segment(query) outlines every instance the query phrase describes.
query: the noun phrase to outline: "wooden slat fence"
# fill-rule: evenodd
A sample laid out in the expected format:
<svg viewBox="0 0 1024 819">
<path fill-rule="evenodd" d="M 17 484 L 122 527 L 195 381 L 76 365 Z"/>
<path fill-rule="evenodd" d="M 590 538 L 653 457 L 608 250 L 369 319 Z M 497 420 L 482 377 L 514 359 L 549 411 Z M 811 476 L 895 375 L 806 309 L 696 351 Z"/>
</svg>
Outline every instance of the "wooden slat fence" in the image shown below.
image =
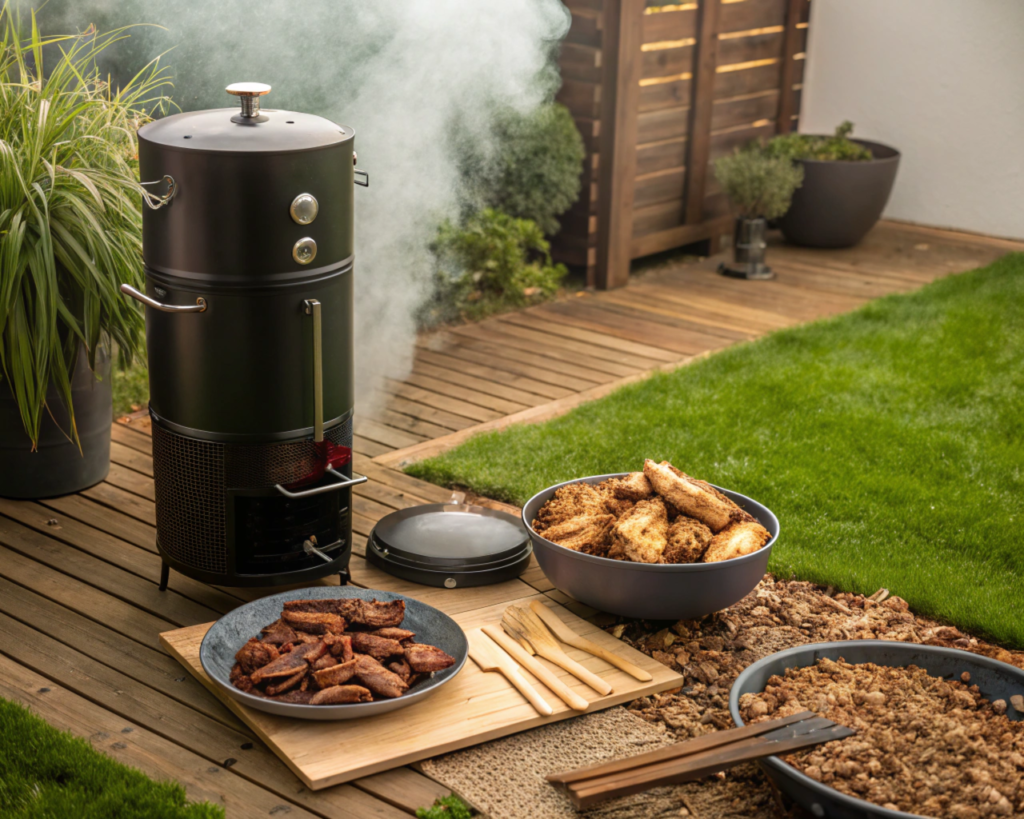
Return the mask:
<svg viewBox="0 0 1024 819">
<path fill-rule="evenodd" d="M 573 22 L 561 52 L 562 87 L 558 97 L 572 112 L 587 149 L 580 200 L 562 219 L 562 229 L 553 242 L 558 260 L 587 268 L 588 283 L 602 289 L 622 286 L 628 281 L 630 259 L 705 240 L 713 253 L 732 226 L 727 203 L 713 176 L 709 163 L 750 140 L 795 129 L 798 118 L 811 0 L 703 0 L 667 5 L 660 0 L 567 0 Z"/>
</svg>

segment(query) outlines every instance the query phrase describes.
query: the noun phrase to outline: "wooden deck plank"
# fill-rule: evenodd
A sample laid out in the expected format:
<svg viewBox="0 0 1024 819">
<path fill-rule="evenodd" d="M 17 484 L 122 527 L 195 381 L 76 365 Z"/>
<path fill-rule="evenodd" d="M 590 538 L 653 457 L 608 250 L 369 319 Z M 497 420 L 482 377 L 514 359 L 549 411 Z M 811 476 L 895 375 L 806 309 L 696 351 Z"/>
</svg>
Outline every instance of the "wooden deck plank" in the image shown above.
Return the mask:
<svg viewBox="0 0 1024 819">
<path fill-rule="evenodd" d="M 155 500 L 155 491 L 151 477 L 139 472 L 124 467 L 119 464 L 112 462 L 105 482 L 124 490 L 151 500 Z"/>
<path fill-rule="evenodd" d="M 357 416 L 355 420 L 355 428 L 361 436 L 365 439 L 395 448 L 406 447 L 427 440 L 427 436 L 419 435 L 396 429 L 369 419 Z"/>
<path fill-rule="evenodd" d="M 411 814 L 415 813 L 416 809 L 430 806 L 437 799 L 451 794 L 451 790 L 443 785 L 407 767 L 402 767 L 353 781 L 354 786 L 386 802 Z"/>
<path fill-rule="evenodd" d="M 156 525 L 154 502 L 107 483 L 101 483 L 82 491 L 82 495 L 102 505 L 123 513 L 151 525 Z M 137 452 L 140 460 L 146 457 Z"/>
<path fill-rule="evenodd" d="M 573 389 L 583 389 L 615 379 L 614 375 L 550 358 L 544 355 L 509 348 L 500 343 L 490 343 L 480 340 L 475 340 L 450 334 L 449 339 L 451 346 L 445 349 L 450 355 L 462 355 L 462 351 L 469 349 L 477 354 L 481 354 L 489 360 L 500 359 L 503 367 L 512 362 L 517 362 L 534 377 L 540 380 L 556 380 L 560 383 Z"/>
<path fill-rule="evenodd" d="M 227 725 L 242 725 L 237 719 L 216 697 L 189 675 L 183 675 L 180 664 L 162 652 L 142 644 L 106 626 L 69 609 L 60 602 L 52 600 L 0 577 L 0 611 L 52 638 L 74 647 L 110 667 L 116 668 L 134 679 Z"/>
<path fill-rule="evenodd" d="M 453 356 L 440 351 L 444 345 L 439 343 L 437 350 L 421 346 L 417 351 L 417 360 L 455 371 L 459 371 L 515 389 L 552 400 L 570 395 L 573 389 L 546 381 L 524 376 L 515 369 L 507 369 L 503 360 L 490 363 L 486 357 L 480 362 L 469 356 Z M 433 340 L 421 343 L 436 343 Z"/>
<path fill-rule="evenodd" d="M 289 819 L 312 819 L 316 815 L 220 766 L 211 766 L 209 761 L 69 691 L 65 687 L 27 669 L 5 656 L 0 656 L 0 696 L 20 703 L 60 730 L 68 731 L 90 742 L 95 749 L 158 780 L 175 780 L 183 785 L 191 801 L 207 801 L 224 806 L 229 816 L 245 817 L 275 815 L 286 811 Z"/>
<path fill-rule="evenodd" d="M 143 454 L 137 449 L 126 446 L 116 441 L 112 441 L 111 446 L 111 460 L 123 466 L 136 471 L 145 473 L 144 468 L 145 460 L 140 458 Z M 148 474 L 152 475 L 150 466 L 150 471 Z"/>
<path fill-rule="evenodd" d="M 413 402 L 423 404 L 434 409 L 476 422 L 491 420 L 506 414 L 455 396 L 419 386 L 407 381 L 398 381 L 391 379 L 385 379 L 383 389 L 391 396 L 395 396 Z"/>
<path fill-rule="evenodd" d="M 120 444 L 147 454 L 151 452 L 151 435 L 148 427 L 142 430 L 137 429 L 126 423 L 115 423 L 112 427 L 111 439 Z"/>
<path fill-rule="evenodd" d="M 357 816 L 355 801 L 365 802 L 353 788 L 344 786 L 318 793 L 295 787 L 294 777 L 289 769 L 242 725 L 230 727 L 191 708 L 74 649 L 0 614 L 0 652 L 19 664 L 120 717 L 184 748 L 264 788 L 282 798 L 299 804 L 320 815 L 345 818 Z M 387 811 L 380 807 L 376 815 L 406 816 L 400 811 Z"/>
<path fill-rule="evenodd" d="M 156 550 L 155 539 L 155 527 L 105 507 L 81 495 L 71 495 L 58 498 L 42 500 L 39 504 L 53 510 L 58 521 L 64 515 L 155 554 Z"/>
<path fill-rule="evenodd" d="M 370 440 L 358 434 L 354 434 L 353 439 L 353 451 L 368 458 L 372 458 L 391 450 L 393 447 Z"/>
<path fill-rule="evenodd" d="M 486 379 L 469 374 L 462 369 L 437 366 L 424 360 L 423 351 L 420 351 L 415 362 L 412 375 L 431 379 L 434 383 L 439 382 L 503 400 L 521 409 L 543 403 L 552 399 L 510 385 L 504 382 Z"/>
<path fill-rule="evenodd" d="M 532 404 L 493 395 L 490 390 L 485 392 L 446 380 L 437 378 L 424 372 L 422 364 L 418 364 L 410 374 L 404 378 L 404 383 L 436 394 L 452 396 L 467 403 L 476 405 L 496 412 L 500 415 L 507 414 L 525 409 Z"/>
<path fill-rule="evenodd" d="M 386 401 L 386 410 L 375 413 L 376 417 L 389 424 L 396 424 L 401 422 L 400 415 L 413 419 L 414 425 L 413 429 L 418 431 L 430 429 L 443 428 L 454 431 L 478 423 L 474 419 L 430 406 L 393 394 L 387 394 Z"/>
<path fill-rule="evenodd" d="M 630 341 L 601 333 L 563 325 L 537 313 L 535 307 L 527 310 L 502 316 L 504 322 L 541 330 L 546 333 L 580 341 L 592 346 L 620 350 L 663 363 L 678 360 L 678 354 L 660 347 Z"/>
</svg>

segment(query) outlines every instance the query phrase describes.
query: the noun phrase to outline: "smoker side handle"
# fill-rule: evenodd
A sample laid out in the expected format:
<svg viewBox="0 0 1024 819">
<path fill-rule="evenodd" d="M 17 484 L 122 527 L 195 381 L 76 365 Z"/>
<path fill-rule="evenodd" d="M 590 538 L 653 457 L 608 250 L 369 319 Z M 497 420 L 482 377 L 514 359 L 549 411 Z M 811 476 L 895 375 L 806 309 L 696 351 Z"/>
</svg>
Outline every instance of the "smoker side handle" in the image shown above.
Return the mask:
<svg viewBox="0 0 1024 819">
<path fill-rule="evenodd" d="M 332 467 L 328 467 L 326 472 L 340 481 L 332 484 L 298 492 L 292 492 L 279 484 L 275 484 L 275 489 L 284 496 L 294 499 L 309 497 L 337 490 L 367 482 L 368 477 L 360 475 L 350 479 Z"/>
<path fill-rule="evenodd" d="M 123 284 L 119 287 L 121 292 L 152 308 L 163 312 L 178 313 L 205 312 L 207 308 L 207 303 L 205 299 L 201 297 L 197 297 L 195 305 L 172 305 L 161 303 L 139 291 L 128 284 Z"/>
</svg>

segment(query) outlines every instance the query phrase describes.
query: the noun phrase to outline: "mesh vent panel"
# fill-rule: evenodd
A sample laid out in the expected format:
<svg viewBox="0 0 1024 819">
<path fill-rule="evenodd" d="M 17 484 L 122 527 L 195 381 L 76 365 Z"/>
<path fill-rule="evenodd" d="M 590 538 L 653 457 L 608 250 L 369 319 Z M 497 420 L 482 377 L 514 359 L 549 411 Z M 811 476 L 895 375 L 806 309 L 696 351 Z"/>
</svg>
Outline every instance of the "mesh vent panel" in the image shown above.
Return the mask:
<svg viewBox="0 0 1024 819">
<path fill-rule="evenodd" d="M 300 480 L 315 471 L 321 460 L 321 448 L 311 440 L 276 444 L 232 445 L 226 446 L 226 475 L 228 488 L 239 489 L 249 489 L 271 487 L 276 484 L 288 485 Z M 336 446 L 345 447 L 351 450 L 352 440 L 352 418 L 325 432 L 325 440 Z"/>
<path fill-rule="evenodd" d="M 224 445 L 181 436 L 163 429 L 159 424 L 152 424 L 157 529 L 161 547 L 171 556 L 185 564 L 206 571 L 224 573 L 227 569 L 227 551 L 225 533 Z"/>
<path fill-rule="evenodd" d="M 208 572 L 231 575 L 244 566 L 251 571 L 256 567 L 249 565 L 259 552 L 266 571 L 289 571 L 317 564 L 296 548 L 310 531 L 317 531 L 324 546 L 337 537 L 338 497 L 326 495 L 303 500 L 309 506 L 300 536 L 295 533 L 293 515 L 300 505 L 274 493 L 254 503 L 263 510 L 263 521 L 251 521 L 246 513 L 238 535 L 240 542 L 228 544 L 227 490 L 269 490 L 276 484 L 289 485 L 308 477 L 320 464 L 324 447 L 309 440 L 263 444 L 222 444 L 179 435 L 154 422 L 152 427 L 157 529 L 161 548 L 171 557 L 188 566 Z M 352 419 L 324 433 L 333 455 L 340 454 L 335 447 L 348 449 L 349 464 L 336 467 L 342 473 L 351 475 Z M 229 551 L 238 553 L 238 566 L 229 566 Z"/>
</svg>

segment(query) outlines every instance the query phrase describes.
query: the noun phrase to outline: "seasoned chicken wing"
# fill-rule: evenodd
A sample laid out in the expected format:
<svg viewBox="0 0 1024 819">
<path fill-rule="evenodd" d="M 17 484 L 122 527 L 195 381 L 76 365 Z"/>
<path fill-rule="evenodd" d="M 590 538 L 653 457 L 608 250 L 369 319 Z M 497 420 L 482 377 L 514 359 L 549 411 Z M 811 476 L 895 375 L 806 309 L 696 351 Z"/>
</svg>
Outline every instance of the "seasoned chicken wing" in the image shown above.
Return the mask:
<svg viewBox="0 0 1024 819">
<path fill-rule="evenodd" d="M 413 639 L 416 636 L 414 632 L 406 629 L 391 627 L 374 630 L 372 635 L 386 638 L 402 642 Z"/>
<path fill-rule="evenodd" d="M 658 563 L 667 545 L 668 521 L 665 506 L 659 497 L 640 501 L 612 527 L 612 544 L 608 553 L 609 557 L 647 563 Z"/>
<path fill-rule="evenodd" d="M 325 669 L 313 672 L 313 676 L 316 683 L 321 689 L 348 682 L 355 674 L 358 661 L 354 659 Z"/>
<path fill-rule="evenodd" d="M 389 657 L 403 654 L 403 646 L 399 641 L 366 633 L 356 632 L 351 634 L 352 646 L 354 651 L 362 654 L 366 654 L 379 660 L 383 660 Z"/>
<path fill-rule="evenodd" d="M 545 538 L 566 548 L 603 557 L 607 552 L 610 544 L 610 531 L 615 521 L 615 516 L 608 514 L 582 515 L 557 524 L 546 529 L 543 534 Z"/>
<path fill-rule="evenodd" d="M 308 670 L 308 666 L 298 670 L 294 675 L 278 680 L 267 686 L 266 691 L 267 695 L 274 696 L 281 694 L 300 685 L 305 678 Z"/>
<path fill-rule="evenodd" d="M 626 478 L 612 479 L 606 482 L 607 487 L 615 497 L 625 500 L 636 502 L 649 498 L 654 494 L 654 490 L 644 471 L 630 473 Z"/>
<path fill-rule="evenodd" d="M 731 525 L 713 537 L 703 559 L 705 563 L 718 562 L 750 554 L 759 550 L 771 539 L 770 533 L 760 523 L 747 521 L 739 521 Z"/>
<path fill-rule="evenodd" d="M 539 510 L 537 519 L 532 524 L 535 531 L 543 534 L 549 528 L 581 516 L 600 516 L 608 513 L 603 493 L 593 486 L 583 483 L 573 483 L 562 487 L 556 491 L 551 499 Z"/>
<path fill-rule="evenodd" d="M 668 530 L 667 546 L 661 557 L 661 562 L 668 564 L 678 564 L 698 562 L 704 554 L 712 540 L 713 535 L 709 528 L 696 519 L 680 515 L 670 526 Z"/>
<path fill-rule="evenodd" d="M 646 460 L 644 466 L 644 472 L 659 496 L 676 508 L 681 514 L 695 518 L 705 524 L 714 532 L 718 532 L 740 517 L 738 508 L 731 501 L 725 500 L 697 485 L 669 466 Z"/>
</svg>

